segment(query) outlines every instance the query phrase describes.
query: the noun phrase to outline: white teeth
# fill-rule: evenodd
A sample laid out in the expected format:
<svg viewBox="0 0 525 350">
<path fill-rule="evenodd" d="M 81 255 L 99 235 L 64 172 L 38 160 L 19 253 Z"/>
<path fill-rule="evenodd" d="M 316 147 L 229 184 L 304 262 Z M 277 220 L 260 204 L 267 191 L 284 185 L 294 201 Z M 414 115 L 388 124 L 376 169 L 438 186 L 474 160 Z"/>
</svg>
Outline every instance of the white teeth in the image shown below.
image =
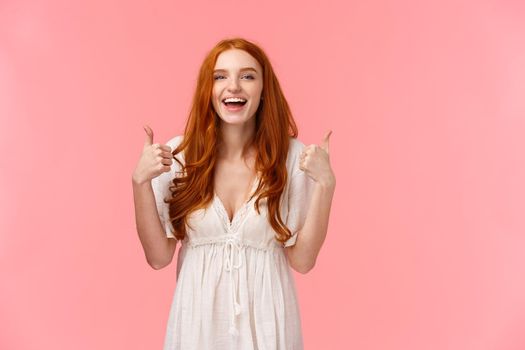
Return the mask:
<svg viewBox="0 0 525 350">
<path fill-rule="evenodd" d="M 241 98 L 226 98 L 226 99 L 222 101 L 227 103 L 230 102 L 246 102 L 246 100 Z"/>
</svg>

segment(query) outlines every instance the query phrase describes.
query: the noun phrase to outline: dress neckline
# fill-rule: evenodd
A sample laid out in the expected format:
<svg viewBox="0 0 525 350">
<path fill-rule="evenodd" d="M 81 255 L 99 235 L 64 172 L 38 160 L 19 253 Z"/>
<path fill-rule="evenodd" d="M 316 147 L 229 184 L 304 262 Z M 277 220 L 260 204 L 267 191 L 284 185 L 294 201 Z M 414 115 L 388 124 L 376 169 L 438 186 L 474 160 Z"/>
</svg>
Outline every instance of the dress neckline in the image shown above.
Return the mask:
<svg viewBox="0 0 525 350">
<path fill-rule="evenodd" d="M 234 212 L 231 221 L 227 211 L 222 200 L 221 200 L 214 188 L 214 198 L 218 204 L 219 209 L 227 225 L 230 227 L 235 223 L 239 216 L 245 212 L 249 203 L 251 203 L 253 200 L 252 196 L 255 191 L 257 185 L 259 181 L 259 177 L 260 176 L 256 175 L 251 185 L 248 199 Z"/>
</svg>

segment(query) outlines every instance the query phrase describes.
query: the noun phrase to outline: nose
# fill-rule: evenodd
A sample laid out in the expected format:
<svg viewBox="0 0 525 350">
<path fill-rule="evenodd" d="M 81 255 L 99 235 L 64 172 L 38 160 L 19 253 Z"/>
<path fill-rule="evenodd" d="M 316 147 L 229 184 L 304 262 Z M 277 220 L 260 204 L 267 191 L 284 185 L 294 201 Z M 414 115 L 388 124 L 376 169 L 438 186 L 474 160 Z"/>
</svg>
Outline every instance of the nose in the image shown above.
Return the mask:
<svg viewBox="0 0 525 350">
<path fill-rule="evenodd" d="M 228 90 L 233 91 L 238 91 L 240 89 L 240 85 L 238 80 L 236 79 L 231 79 L 229 84 L 228 86 Z"/>
</svg>

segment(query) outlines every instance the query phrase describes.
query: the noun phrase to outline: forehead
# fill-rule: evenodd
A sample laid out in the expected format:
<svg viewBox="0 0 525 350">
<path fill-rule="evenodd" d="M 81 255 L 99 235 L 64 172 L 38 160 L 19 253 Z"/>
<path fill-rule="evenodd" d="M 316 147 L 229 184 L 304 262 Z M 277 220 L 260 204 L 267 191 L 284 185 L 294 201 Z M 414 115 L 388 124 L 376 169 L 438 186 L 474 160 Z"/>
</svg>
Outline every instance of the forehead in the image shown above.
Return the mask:
<svg viewBox="0 0 525 350">
<path fill-rule="evenodd" d="M 261 67 L 255 58 L 245 51 L 238 49 L 231 49 L 221 53 L 218 57 L 215 65 L 214 69 L 237 70 L 243 67 L 252 67 L 257 69 L 260 73 Z"/>
</svg>

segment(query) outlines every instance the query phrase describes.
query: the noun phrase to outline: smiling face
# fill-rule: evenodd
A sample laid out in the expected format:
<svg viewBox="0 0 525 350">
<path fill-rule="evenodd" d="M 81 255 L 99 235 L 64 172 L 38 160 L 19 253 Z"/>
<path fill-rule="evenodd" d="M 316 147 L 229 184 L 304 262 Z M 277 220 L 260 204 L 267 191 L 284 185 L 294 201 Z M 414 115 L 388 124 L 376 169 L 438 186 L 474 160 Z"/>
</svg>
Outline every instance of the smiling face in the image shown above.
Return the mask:
<svg viewBox="0 0 525 350">
<path fill-rule="evenodd" d="M 254 116 L 258 108 L 263 87 L 262 72 L 262 68 L 256 59 L 245 51 L 237 49 L 231 49 L 221 53 L 218 57 L 214 69 L 213 78 L 214 80 L 212 102 L 215 110 L 222 121 L 231 124 L 241 124 L 247 121 Z"/>
</svg>

